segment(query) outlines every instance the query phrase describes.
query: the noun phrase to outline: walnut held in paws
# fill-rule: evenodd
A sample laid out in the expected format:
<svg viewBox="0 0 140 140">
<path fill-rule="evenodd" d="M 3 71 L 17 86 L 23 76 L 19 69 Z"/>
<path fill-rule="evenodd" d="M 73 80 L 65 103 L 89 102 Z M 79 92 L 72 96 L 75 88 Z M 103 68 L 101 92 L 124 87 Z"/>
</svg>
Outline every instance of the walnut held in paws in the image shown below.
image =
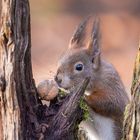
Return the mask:
<svg viewBox="0 0 140 140">
<path fill-rule="evenodd" d="M 49 101 L 55 98 L 58 94 L 58 90 L 59 90 L 57 85 L 55 81 L 53 80 L 45 80 L 41 82 L 40 82 L 37 88 L 37 90 L 39 94 L 39 95 L 41 98 L 42 99 L 48 101 Z"/>
</svg>

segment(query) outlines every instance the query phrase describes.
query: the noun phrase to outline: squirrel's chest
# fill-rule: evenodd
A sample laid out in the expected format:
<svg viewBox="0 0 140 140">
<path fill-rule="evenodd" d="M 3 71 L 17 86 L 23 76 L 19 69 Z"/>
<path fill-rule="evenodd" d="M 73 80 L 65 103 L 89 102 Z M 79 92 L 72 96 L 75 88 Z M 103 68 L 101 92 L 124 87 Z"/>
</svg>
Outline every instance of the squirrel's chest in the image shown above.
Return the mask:
<svg viewBox="0 0 140 140">
<path fill-rule="evenodd" d="M 114 131 L 115 125 L 113 120 L 109 118 L 102 116 L 92 111 L 91 112 L 91 120 L 94 126 L 95 132 L 96 130 L 97 135 L 99 138 L 99 140 L 115 140 L 115 135 Z"/>
<path fill-rule="evenodd" d="M 87 135 L 89 139 L 90 140 L 115 140 L 115 138 L 116 140 L 114 131 L 115 125 L 113 120 L 102 116 L 92 111 L 90 113 L 91 118 L 90 116 L 91 119 L 90 119 L 86 121 L 82 122 L 82 127 L 84 127 L 87 133 Z"/>
<path fill-rule="evenodd" d="M 89 134 L 88 134 L 90 138 L 90 140 L 113 140 L 117 139 L 115 137 L 115 130 L 113 130 L 117 127 L 115 127 L 115 123 L 114 120 L 113 120 L 110 118 L 108 118 L 96 113 L 91 109 L 89 110 L 90 114 L 90 119 L 88 121 L 84 122 L 84 124 L 87 128 L 86 127 L 86 132 L 87 130 Z M 87 92 L 84 94 L 89 95 L 91 94 Z"/>
</svg>

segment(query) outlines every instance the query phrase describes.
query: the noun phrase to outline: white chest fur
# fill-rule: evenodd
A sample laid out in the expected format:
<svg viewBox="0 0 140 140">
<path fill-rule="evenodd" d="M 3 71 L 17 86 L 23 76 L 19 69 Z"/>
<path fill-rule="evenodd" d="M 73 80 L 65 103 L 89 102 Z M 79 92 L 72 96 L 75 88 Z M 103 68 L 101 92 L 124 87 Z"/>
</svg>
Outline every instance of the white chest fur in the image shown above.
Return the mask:
<svg viewBox="0 0 140 140">
<path fill-rule="evenodd" d="M 86 131 L 89 138 L 89 140 L 115 140 L 114 130 L 115 126 L 114 121 L 111 119 L 100 115 L 96 113 L 91 109 L 90 110 L 90 118 L 92 118 L 88 120 L 81 123 L 81 125 Z M 89 93 L 87 92 L 84 94 L 89 95 Z"/>
<path fill-rule="evenodd" d="M 114 123 L 112 119 L 105 117 L 102 116 L 96 113 L 92 112 L 92 115 L 91 113 L 92 118 L 89 120 L 82 122 L 81 126 L 82 124 L 82 126 L 86 131 L 89 138 L 89 140 L 115 140 L 114 129 L 113 130 L 114 126 Z"/>
<path fill-rule="evenodd" d="M 112 119 L 102 116 L 96 113 L 94 113 L 93 116 L 94 122 L 93 122 L 95 126 L 95 128 L 97 131 L 97 135 L 99 136 L 99 140 L 115 140 L 114 129 L 113 130 L 114 126 L 114 123 Z"/>
</svg>

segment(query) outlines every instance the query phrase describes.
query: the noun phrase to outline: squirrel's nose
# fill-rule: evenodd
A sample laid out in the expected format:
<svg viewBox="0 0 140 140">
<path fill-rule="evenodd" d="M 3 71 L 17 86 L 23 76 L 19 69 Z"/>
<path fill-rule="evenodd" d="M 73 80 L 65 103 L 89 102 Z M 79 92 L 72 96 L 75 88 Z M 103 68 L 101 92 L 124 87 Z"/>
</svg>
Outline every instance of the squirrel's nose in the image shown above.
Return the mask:
<svg viewBox="0 0 140 140">
<path fill-rule="evenodd" d="M 55 80 L 58 84 L 59 86 L 61 84 L 62 80 L 60 77 L 56 76 L 55 75 Z"/>
</svg>

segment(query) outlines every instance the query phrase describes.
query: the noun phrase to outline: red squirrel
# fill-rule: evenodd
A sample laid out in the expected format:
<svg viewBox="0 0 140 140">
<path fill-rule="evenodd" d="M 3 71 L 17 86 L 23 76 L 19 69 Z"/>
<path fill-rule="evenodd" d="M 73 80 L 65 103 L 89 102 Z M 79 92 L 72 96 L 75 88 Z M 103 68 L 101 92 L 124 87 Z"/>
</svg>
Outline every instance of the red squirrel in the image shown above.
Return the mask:
<svg viewBox="0 0 140 140">
<path fill-rule="evenodd" d="M 90 77 L 90 81 L 86 91 L 85 99 L 90 109 L 90 114 L 93 121 L 91 121 L 94 128 L 92 133 L 94 134 L 97 140 L 120 140 L 122 136 L 123 112 L 124 114 L 125 107 L 129 101 L 129 99 L 119 75 L 113 65 L 107 62 L 101 57 L 100 40 L 100 30 L 99 19 L 95 19 L 89 40 L 85 42 L 87 24 L 90 22 L 89 18 L 87 18 L 78 26 L 69 44 L 69 47 L 60 60 L 59 59 L 57 73 L 55 79 L 58 85 L 62 88 L 69 90 L 71 90 L 87 77 Z M 90 137 L 91 140 L 94 140 L 94 138 Z"/>
</svg>

